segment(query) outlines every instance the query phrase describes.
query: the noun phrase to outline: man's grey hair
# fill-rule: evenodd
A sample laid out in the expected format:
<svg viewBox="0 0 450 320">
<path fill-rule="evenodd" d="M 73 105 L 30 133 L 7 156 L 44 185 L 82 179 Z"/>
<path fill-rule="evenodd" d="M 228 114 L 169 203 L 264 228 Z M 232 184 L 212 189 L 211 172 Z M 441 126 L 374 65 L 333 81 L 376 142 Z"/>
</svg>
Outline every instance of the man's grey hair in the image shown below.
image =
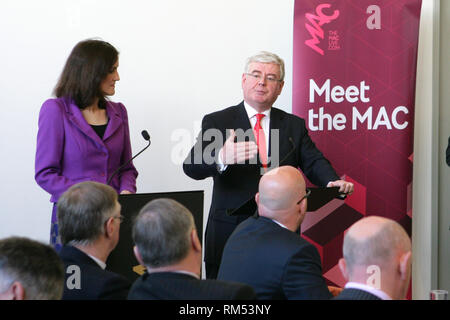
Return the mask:
<svg viewBox="0 0 450 320">
<path fill-rule="evenodd" d="M 386 222 L 377 232 L 363 239 L 355 239 L 349 232 L 344 236 L 343 255 L 346 262 L 349 274 L 351 275 L 354 267 L 361 266 L 367 266 L 376 265 L 381 267 L 389 265 L 395 258 L 398 252 L 406 252 L 412 249 L 410 239 L 403 227 L 396 222 L 392 220 Z"/>
<path fill-rule="evenodd" d="M 59 230 L 63 244 L 78 245 L 86 246 L 93 243 L 104 231 L 104 224 L 109 218 L 113 216 L 116 207 L 118 196 L 116 191 L 111 187 L 107 185 L 90 181 L 79 183 L 69 188 L 59 199 L 57 204 L 58 220 L 58 224 Z"/>
<path fill-rule="evenodd" d="M 265 51 L 262 51 L 248 58 L 245 65 L 245 73 L 248 73 L 250 71 L 249 68 L 250 64 L 255 62 L 264 63 L 273 63 L 278 65 L 280 69 L 280 80 L 284 82 L 285 72 L 285 67 L 283 59 L 282 59 L 277 55 L 273 53 Z"/>
<path fill-rule="evenodd" d="M 134 242 L 138 249 L 145 266 L 151 268 L 155 268 L 169 266 L 179 262 L 187 256 L 191 245 L 190 236 L 191 232 L 195 227 L 194 220 L 191 212 L 181 204 L 174 200 L 162 198 L 150 202 L 144 207 L 143 207 L 135 220 L 132 234 Z"/>
<path fill-rule="evenodd" d="M 10 237 L 0 241 L 0 294 L 9 289 L 14 282 L 19 282 L 25 290 L 25 300 L 58 300 L 62 298 L 64 283 L 64 270 L 62 261 L 52 247 L 30 239 L 19 237 Z"/>
</svg>

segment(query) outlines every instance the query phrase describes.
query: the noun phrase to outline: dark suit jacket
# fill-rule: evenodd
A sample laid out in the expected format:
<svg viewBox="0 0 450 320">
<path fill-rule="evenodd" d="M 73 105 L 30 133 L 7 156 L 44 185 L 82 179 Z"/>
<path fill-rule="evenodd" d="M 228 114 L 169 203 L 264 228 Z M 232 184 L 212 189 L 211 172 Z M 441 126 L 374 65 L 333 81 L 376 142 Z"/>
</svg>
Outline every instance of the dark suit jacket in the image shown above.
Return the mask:
<svg viewBox="0 0 450 320">
<path fill-rule="evenodd" d="M 213 280 L 199 280 L 189 275 L 180 273 L 168 272 L 162 272 L 160 273 L 146 273 L 135 281 L 131 289 L 128 298 L 130 300 L 251 300 L 256 299 L 253 289 L 247 285 Z"/>
<path fill-rule="evenodd" d="M 63 300 L 113 300 L 126 299 L 131 283 L 125 278 L 120 275 L 104 270 L 92 259 L 82 251 L 72 246 L 63 246 L 59 254 L 64 263 L 66 272 L 65 277 Z M 69 289 L 68 282 L 73 283 L 73 278 L 67 281 L 70 277 L 75 275 L 75 272 L 69 271 L 68 267 L 73 265 L 80 267 L 81 288 Z"/>
<path fill-rule="evenodd" d="M 323 277 L 320 257 L 316 248 L 297 234 L 280 226 L 268 218 L 262 217 L 251 217 L 239 225 L 230 237 L 225 247 L 219 272 L 218 279 L 246 283 L 253 287 L 259 299 L 330 299 L 332 296 Z"/>
<path fill-rule="evenodd" d="M 448 145 L 446 151 L 446 162 L 449 167 L 450 165 L 450 136 L 448 139 Z"/>
<path fill-rule="evenodd" d="M 347 288 L 349 289 L 344 289 L 339 295 L 333 298 L 335 300 L 381 300 L 380 298 L 370 293 L 363 290 L 351 288 Z"/>
<path fill-rule="evenodd" d="M 218 150 L 207 148 L 209 144 L 216 140 L 202 142 L 203 134 L 209 129 L 218 129 L 222 135 L 220 147 L 222 147 L 227 137 L 229 129 L 236 129 L 250 130 L 250 140 L 255 140 L 243 102 L 238 105 L 204 116 L 202 124 L 202 130 L 195 145 L 185 161 L 183 167 L 185 173 L 190 177 L 197 180 L 213 177 L 214 182 L 212 199 L 206 231 L 205 242 L 205 264 L 214 264 L 218 268 L 226 241 L 238 224 L 255 212 L 249 212 L 239 216 L 231 216 L 226 213 L 242 206 L 247 200 L 252 199 L 257 192 L 259 181 L 261 177 L 261 163 L 229 165 L 223 173 L 219 173 L 216 163 L 206 163 L 203 155 L 208 153 L 214 160 L 218 155 Z M 311 182 L 319 186 L 324 186 L 330 181 L 339 180 L 338 176 L 328 161 L 316 147 L 309 136 L 303 119 L 273 107 L 270 116 L 270 130 L 279 129 L 279 145 L 278 156 L 276 150 L 272 150 L 273 140 L 269 145 L 269 155 L 272 159 L 277 155 L 281 165 L 289 165 L 301 168 Z M 270 164 L 275 167 L 275 160 Z M 201 163 L 196 163 L 200 159 Z"/>
</svg>

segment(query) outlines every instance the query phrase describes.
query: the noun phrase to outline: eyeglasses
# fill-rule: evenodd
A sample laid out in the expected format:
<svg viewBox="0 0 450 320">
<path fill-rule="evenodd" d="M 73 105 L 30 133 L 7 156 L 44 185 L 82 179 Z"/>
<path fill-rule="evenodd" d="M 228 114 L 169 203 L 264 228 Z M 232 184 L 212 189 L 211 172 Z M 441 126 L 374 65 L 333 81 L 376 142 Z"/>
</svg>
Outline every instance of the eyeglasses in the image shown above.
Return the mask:
<svg viewBox="0 0 450 320">
<path fill-rule="evenodd" d="M 264 77 L 260 74 L 258 73 L 244 73 L 247 75 L 252 77 L 257 81 L 266 80 L 271 83 L 282 82 L 282 80 L 278 79 L 273 75 L 269 75 Z"/>
<path fill-rule="evenodd" d="M 303 200 L 308 198 L 311 194 L 311 189 L 306 188 L 308 189 L 306 189 L 306 193 L 297 203 L 297 205 L 301 203 Z"/>
</svg>

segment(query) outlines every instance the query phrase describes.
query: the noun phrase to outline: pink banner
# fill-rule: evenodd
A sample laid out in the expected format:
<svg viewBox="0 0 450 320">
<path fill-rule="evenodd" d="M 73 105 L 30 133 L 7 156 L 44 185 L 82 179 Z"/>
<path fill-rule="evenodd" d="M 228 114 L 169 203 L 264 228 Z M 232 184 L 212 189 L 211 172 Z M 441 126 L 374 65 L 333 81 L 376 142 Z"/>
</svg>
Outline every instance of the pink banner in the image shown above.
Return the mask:
<svg viewBox="0 0 450 320">
<path fill-rule="evenodd" d="M 337 263 L 342 254 L 343 233 L 355 222 L 365 216 L 375 215 L 387 217 L 396 220 L 411 234 L 413 132 L 415 85 L 419 23 L 421 0 L 296 0 L 294 24 L 293 93 L 293 113 L 305 119 L 310 135 L 317 146 L 330 161 L 340 176 L 355 184 L 355 193 L 345 201 L 335 200 L 313 214 L 309 214 L 302 226 L 303 236 L 317 246 L 322 257 L 324 275 L 330 285 L 344 286 L 345 282 L 340 273 Z"/>
</svg>

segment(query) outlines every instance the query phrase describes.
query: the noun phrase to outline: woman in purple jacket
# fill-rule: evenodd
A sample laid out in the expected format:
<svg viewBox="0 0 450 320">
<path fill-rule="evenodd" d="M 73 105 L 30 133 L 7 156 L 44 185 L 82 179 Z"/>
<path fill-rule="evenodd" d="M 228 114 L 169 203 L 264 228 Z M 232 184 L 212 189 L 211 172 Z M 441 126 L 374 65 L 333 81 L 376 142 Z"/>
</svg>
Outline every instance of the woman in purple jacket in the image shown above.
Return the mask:
<svg viewBox="0 0 450 320">
<path fill-rule="evenodd" d="M 54 92 L 56 98 L 45 101 L 40 110 L 35 167 L 35 179 L 42 188 L 51 194 L 50 201 L 54 203 L 52 217 L 50 242 L 58 251 L 61 245 L 58 229 L 56 210 L 56 204 L 60 195 L 73 185 L 82 181 L 95 181 L 106 184 L 112 173 L 131 158 L 131 148 L 127 112 L 123 104 L 109 101 L 105 97 L 115 95 L 115 83 L 120 80 L 118 72 L 118 51 L 109 43 L 98 40 L 86 40 L 77 44 L 70 54 Z M 110 184 L 117 192 L 123 194 L 136 192 L 136 178 L 138 174 L 131 161 L 113 177 Z"/>
</svg>

